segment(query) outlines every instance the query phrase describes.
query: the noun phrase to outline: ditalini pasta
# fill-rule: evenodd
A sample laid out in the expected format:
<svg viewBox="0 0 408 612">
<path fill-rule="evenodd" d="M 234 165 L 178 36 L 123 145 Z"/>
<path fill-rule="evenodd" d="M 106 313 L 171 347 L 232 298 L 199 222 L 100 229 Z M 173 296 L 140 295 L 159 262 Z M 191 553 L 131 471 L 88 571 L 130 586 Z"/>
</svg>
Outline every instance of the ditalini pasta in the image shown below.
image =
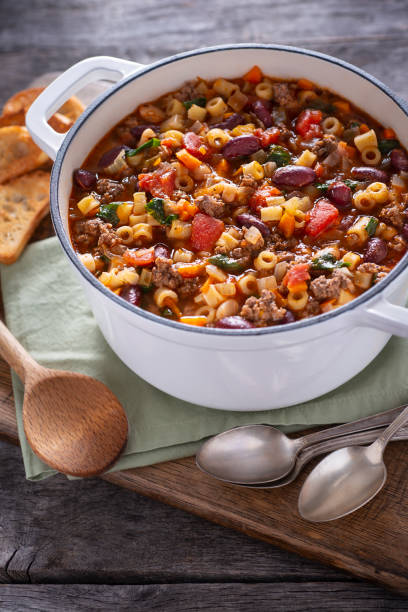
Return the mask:
<svg viewBox="0 0 408 612">
<path fill-rule="evenodd" d="M 241 78 L 206 81 L 200 78 L 137 108 L 104 137 L 74 174 L 70 208 L 71 239 L 83 266 L 107 288 L 134 305 L 183 324 L 229 328 L 280 325 L 324 313 L 342 306 L 383 279 L 406 252 L 408 240 L 408 157 L 392 128 L 384 127 L 341 97 L 304 79 L 286 82 L 266 76 L 255 66 Z"/>
</svg>

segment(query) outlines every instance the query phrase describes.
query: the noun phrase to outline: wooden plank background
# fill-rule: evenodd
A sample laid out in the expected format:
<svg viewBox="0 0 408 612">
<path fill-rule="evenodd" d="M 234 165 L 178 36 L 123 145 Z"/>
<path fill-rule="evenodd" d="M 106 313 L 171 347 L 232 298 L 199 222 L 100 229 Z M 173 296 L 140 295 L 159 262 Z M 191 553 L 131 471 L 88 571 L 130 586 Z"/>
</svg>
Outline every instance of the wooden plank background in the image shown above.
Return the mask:
<svg viewBox="0 0 408 612">
<path fill-rule="evenodd" d="M 25 481 L 18 448 L 0 442 L 0 578 L 0 610 L 163 610 L 167 611 L 196 610 L 300 610 L 408 610 L 408 601 L 367 582 L 353 580 L 339 571 L 325 567 L 98 480 L 69 483 L 61 476 L 34 485 Z M 299 45 L 336 55 L 365 69 L 381 79 L 401 95 L 408 99 L 407 61 L 408 53 L 408 3 L 404 0 L 334 0 L 301 2 L 297 0 L 214 0 L 200 1 L 128 0 L 66 0 L 60 3 L 49 0 L 0 0 L 1 102 L 41 73 L 63 69 L 84 57 L 101 54 L 115 55 L 146 63 L 176 52 L 209 45 L 236 42 L 270 42 Z"/>
</svg>

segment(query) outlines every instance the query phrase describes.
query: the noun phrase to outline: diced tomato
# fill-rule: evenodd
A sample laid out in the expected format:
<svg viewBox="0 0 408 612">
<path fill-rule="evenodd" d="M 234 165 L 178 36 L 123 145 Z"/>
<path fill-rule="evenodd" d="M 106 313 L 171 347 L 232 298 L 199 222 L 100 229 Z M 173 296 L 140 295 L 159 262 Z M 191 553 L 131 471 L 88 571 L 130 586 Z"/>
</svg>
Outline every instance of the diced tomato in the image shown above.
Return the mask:
<svg viewBox="0 0 408 612">
<path fill-rule="evenodd" d="M 148 266 L 154 263 L 155 257 L 154 248 L 143 249 L 133 250 L 126 250 L 123 257 L 127 264 L 136 267 L 143 267 Z"/>
<path fill-rule="evenodd" d="M 302 290 L 305 288 L 306 281 L 310 280 L 309 268 L 309 264 L 297 264 L 290 269 L 285 276 L 283 280 L 283 284 L 287 286 L 289 290 L 297 289 Z"/>
<path fill-rule="evenodd" d="M 261 208 L 267 205 L 267 197 L 273 197 L 281 195 L 281 191 L 275 187 L 266 185 L 257 189 L 249 201 L 249 205 L 253 210 L 257 211 Z"/>
<path fill-rule="evenodd" d="M 309 214 L 309 218 L 305 230 L 308 235 L 312 237 L 316 237 L 329 228 L 337 219 L 339 215 L 338 209 L 326 199 L 322 198 L 316 202 Z"/>
<path fill-rule="evenodd" d="M 302 136 L 304 140 L 308 140 L 312 138 L 322 136 L 322 131 L 320 125 L 323 116 L 320 110 L 305 109 L 307 110 L 302 111 L 297 119 L 296 124 L 296 132 Z"/>
<path fill-rule="evenodd" d="M 278 142 L 280 135 L 280 131 L 277 127 L 273 127 L 266 130 L 263 130 L 259 128 L 254 131 L 254 135 L 260 140 L 262 147 L 266 147 L 272 144 L 276 144 Z"/>
<path fill-rule="evenodd" d="M 211 251 L 215 243 L 221 235 L 224 229 L 224 224 L 221 220 L 214 218 L 202 213 L 199 213 L 194 216 L 192 223 L 192 227 L 191 244 L 193 249 L 197 251 Z"/>
<path fill-rule="evenodd" d="M 202 138 L 193 132 L 186 132 L 183 137 L 183 143 L 186 150 L 191 154 L 201 160 L 206 156 L 207 150 L 204 146 Z"/>
<path fill-rule="evenodd" d="M 139 174 L 138 179 L 140 189 L 151 193 L 155 197 L 169 197 L 173 194 L 175 187 L 176 170 L 172 167 L 168 168 L 166 167 L 161 170 L 157 170 L 152 173 L 144 174 Z"/>
</svg>

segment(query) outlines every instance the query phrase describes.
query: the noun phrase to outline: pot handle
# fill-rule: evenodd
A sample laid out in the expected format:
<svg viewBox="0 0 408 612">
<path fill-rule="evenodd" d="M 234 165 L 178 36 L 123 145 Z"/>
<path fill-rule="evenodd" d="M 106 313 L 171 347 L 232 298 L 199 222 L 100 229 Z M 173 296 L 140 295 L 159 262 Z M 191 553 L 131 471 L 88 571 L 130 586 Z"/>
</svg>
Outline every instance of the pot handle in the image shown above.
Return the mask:
<svg viewBox="0 0 408 612">
<path fill-rule="evenodd" d="M 362 312 L 359 318 L 359 323 L 362 325 L 375 328 L 400 337 L 408 338 L 408 309 L 402 306 L 394 305 L 382 294 L 377 301 L 366 310 Z"/>
<path fill-rule="evenodd" d="M 68 98 L 89 83 L 101 80 L 106 80 L 116 82 L 144 67 L 144 65 L 135 62 L 107 56 L 97 56 L 86 59 L 75 64 L 62 74 L 49 85 L 34 102 L 29 109 L 26 116 L 26 125 L 35 143 L 54 160 L 66 134 L 57 133 L 46 121 L 61 107 Z"/>
</svg>

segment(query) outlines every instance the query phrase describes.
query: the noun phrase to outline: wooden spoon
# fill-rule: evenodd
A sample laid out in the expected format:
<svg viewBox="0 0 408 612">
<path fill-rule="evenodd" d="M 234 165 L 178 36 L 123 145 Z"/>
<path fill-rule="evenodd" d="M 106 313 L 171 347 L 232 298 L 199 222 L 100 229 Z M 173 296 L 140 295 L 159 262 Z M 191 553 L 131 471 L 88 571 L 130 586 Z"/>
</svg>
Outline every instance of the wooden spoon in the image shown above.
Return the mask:
<svg viewBox="0 0 408 612">
<path fill-rule="evenodd" d="M 25 434 L 31 447 L 37 456 L 52 468 L 69 475 L 81 477 L 88 477 L 102 473 L 119 457 L 127 441 L 128 425 L 126 414 L 114 394 L 102 383 L 90 377 L 80 374 L 46 368 L 41 366 L 29 355 L 4 324 L 0 320 L 0 353 L 17 374 L 25 385 L 25 393 L 23 407 L 23 421 Z"/>
</svg>

